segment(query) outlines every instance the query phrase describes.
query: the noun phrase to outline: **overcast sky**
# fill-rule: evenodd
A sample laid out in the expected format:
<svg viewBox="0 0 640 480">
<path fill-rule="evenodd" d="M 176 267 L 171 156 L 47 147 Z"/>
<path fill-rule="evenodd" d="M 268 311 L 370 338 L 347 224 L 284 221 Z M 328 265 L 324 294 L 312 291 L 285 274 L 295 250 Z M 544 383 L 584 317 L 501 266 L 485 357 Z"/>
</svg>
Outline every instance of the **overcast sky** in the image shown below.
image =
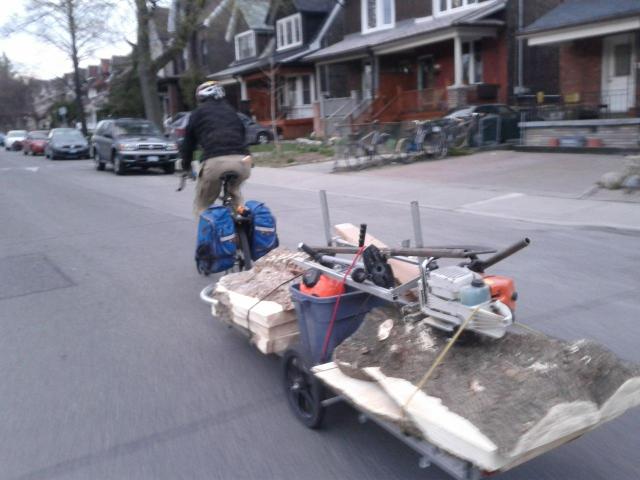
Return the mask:
<svg viewBox="0 0 640 480">
<path fill-rule="evenodd" d="M 56 77 L 73 70 L 71 60 L 63 53 L 54 47 L 27 34 L 20 34 L 7 38 L 0 38 L 0 53 L 5 52 L 19 73 L 45 79 Z M 130 52 L 130 47 L 124 39 L 135 40 L 135 20 L 129 6 L 128 0 L 116 0 L 122 5 L 114 14 L 122 17 L 122 40 L 116 43 L 100 49 L 93 59 L 82 61 L 82 66 L 94 63 L 101 58 L 109 58 L 113 55 L 122 55 Z M 22 11 L 27 0 L 0 0 L 0 25 L 5 24 L 12 15 Z"/>
</svg>

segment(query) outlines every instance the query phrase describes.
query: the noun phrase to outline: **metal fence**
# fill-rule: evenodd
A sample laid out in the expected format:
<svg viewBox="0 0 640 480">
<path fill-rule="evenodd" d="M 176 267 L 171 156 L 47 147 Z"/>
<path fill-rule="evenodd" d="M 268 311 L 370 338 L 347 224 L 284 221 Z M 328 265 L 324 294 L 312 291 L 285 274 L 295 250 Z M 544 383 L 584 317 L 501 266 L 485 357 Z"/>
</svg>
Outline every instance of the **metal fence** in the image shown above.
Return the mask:
<svg viewBox="0 0 640 480">
<path fill-rule="evenodd" d="M 459 119 L 441 119 L 425 121 L 412 121 L 387 123 L 343 124 L 337 126 L 333 140 L 335 153 L 334 158 L 334 171 L 355 170 L 395 163 L 410 163 L 423 160 L 443 158 L 458 149 L 499 144 L 501 139 L 501 118 L 492 114 Z"/>
</svg>

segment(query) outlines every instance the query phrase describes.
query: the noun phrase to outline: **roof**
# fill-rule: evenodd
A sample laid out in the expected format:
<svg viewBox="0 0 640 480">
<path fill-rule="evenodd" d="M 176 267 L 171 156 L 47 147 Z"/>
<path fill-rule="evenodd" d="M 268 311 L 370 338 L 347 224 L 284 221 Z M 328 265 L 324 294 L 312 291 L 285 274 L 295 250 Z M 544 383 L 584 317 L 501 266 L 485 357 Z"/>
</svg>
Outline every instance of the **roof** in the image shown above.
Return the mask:
<svg viewBox="0 0 640 480">
<path fill-rule="evenodd" d="M 289 49 L 279 52 L 275 50 L 275 38 L 272 36 L 267 45 L 258 57 L 238 62 L 234 62 L 227 68 L 209 75 L 208 78 L 223 79 L 251 72 L 259 69 L 268 68 L 271 62 L 271 56 L 273 53 L 273 61 L 277 64 L 287 64 L 306 60 L 305 56 L 319 47 L 314 45 L 319 44 L 319 40 L 326 32 L 326 28 L 335 20 L 337 11 L 342 7 L 334 3 L 335 0 L 331 0 L 331 9 L 333 12 L 326 18 L 322 27 L 312 42 L 296 48 Z M 324 2 L 321 0 L 317 0 L 318 5 Z M 310 3 L 310 0 L 304 0 Z"/>
<path fill-rule="evenodd" d="M 337 2 L 334 0 L 293 0 L 294 5 L 298 10 L 302 12 L 315 13 L 328 13 L 333 7 Z"/>
<path fill-rule="evenodd" d="M 567 0 L 544 15 L 523 30 L 521 33 L 531 33 L 557 29 L 619 18 L 631 15 L 640 15 L 640 0 Z"/>
<path fill-rule="evenodd" d="M 471 10 L 465 10 L 445 15 L 433 16 L 422 19 L 410 19 L 398 22 L 395 27 L 378 32 L 365 34 L 357 33 L 346 36 L 343 40 L 318 51 L 306 57 L 307 60 L 317 60 L 340 56 L 351 53 L 362 52 L 375 47 L 448 28 L 455 26 L 470 25 L 482 25 L 484 18 L 504 8 L 508 0 L 496 0 L 496 2 Z M 500 23 L 493 22 L 490 24 L 495 25 Z"/>
<path fill-rule="evenodd" d="M 266 20 L 269 8 L 270 2 L 269 0 L 235 0 L 236 6 L 242 13 L 246 22 L 250 29 L 266 29 L 270 27 L 266 24 Z"/>
</svg>

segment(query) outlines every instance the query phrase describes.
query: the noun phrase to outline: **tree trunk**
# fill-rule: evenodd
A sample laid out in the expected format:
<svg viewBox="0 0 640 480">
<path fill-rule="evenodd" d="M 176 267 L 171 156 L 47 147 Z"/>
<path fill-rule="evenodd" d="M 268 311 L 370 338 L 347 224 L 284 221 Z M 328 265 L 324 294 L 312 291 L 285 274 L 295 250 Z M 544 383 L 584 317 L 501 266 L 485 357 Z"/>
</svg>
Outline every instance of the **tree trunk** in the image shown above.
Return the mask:
<svg viewBox="0 0 640 480">
<path fill-rule="evenodd" d="M 147 119 L 156 124 L 159 128 L 163 129 L 162 118 L 162 107 L 157 91 L 158 77 L 152 61 L 149 30 L 149 25 L 150 13 L 146 4 L 146 0 L 136 0 L 137 24 L 137 46 L 136 50 L 137 58 L 137 70 L 140 83 L 140 87 Z"/>
<path fill-rule="evenodd" d="M 273 54 L 270 56 L 270 69 L 268 74 L 270 91 L 270 102 L 271 124 L 272 134 L 277 158 L 281 158 L 281 145 L 279 139 L 277 128 L 277 76 Z"/>
<path fill-rule="evenodd" d="M 74 72 L 74 79 L 75 101 L 77 109 L 77 113 L 80 119 L 82 132 L 85 137 L 88 135 L 84 107 L 82 87 L 79 68 L 79 64 L 77 44 L 76 25 L 72 0 L 67 0 L 67 11 L 69 27 L 69 31 L 71 38 L 71 45 L 72 49 L 71 54 Z"/>
</svg>

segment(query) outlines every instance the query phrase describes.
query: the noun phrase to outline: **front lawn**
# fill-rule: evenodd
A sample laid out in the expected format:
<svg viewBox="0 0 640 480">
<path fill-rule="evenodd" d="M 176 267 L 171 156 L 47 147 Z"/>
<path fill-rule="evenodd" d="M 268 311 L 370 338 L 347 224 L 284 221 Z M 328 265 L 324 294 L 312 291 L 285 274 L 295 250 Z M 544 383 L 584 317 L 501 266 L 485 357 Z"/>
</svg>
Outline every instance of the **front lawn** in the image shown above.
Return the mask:
<svg viewBox="0 0 640 480">
<path fill-rule="evenodd" d="M 263 145 L 255 145 L 250 147 L 250 149 L 255 165 L 273 167 L 284 167 L 298 164 L 311 163 L 326 161 L 334 155 L 334 150 L 332 147 L 323 145 L 313 145 L 299 144 L 295 142 L 279 142 L 280 152 L 278 152 L 274 143 Z"/>
</svg>

